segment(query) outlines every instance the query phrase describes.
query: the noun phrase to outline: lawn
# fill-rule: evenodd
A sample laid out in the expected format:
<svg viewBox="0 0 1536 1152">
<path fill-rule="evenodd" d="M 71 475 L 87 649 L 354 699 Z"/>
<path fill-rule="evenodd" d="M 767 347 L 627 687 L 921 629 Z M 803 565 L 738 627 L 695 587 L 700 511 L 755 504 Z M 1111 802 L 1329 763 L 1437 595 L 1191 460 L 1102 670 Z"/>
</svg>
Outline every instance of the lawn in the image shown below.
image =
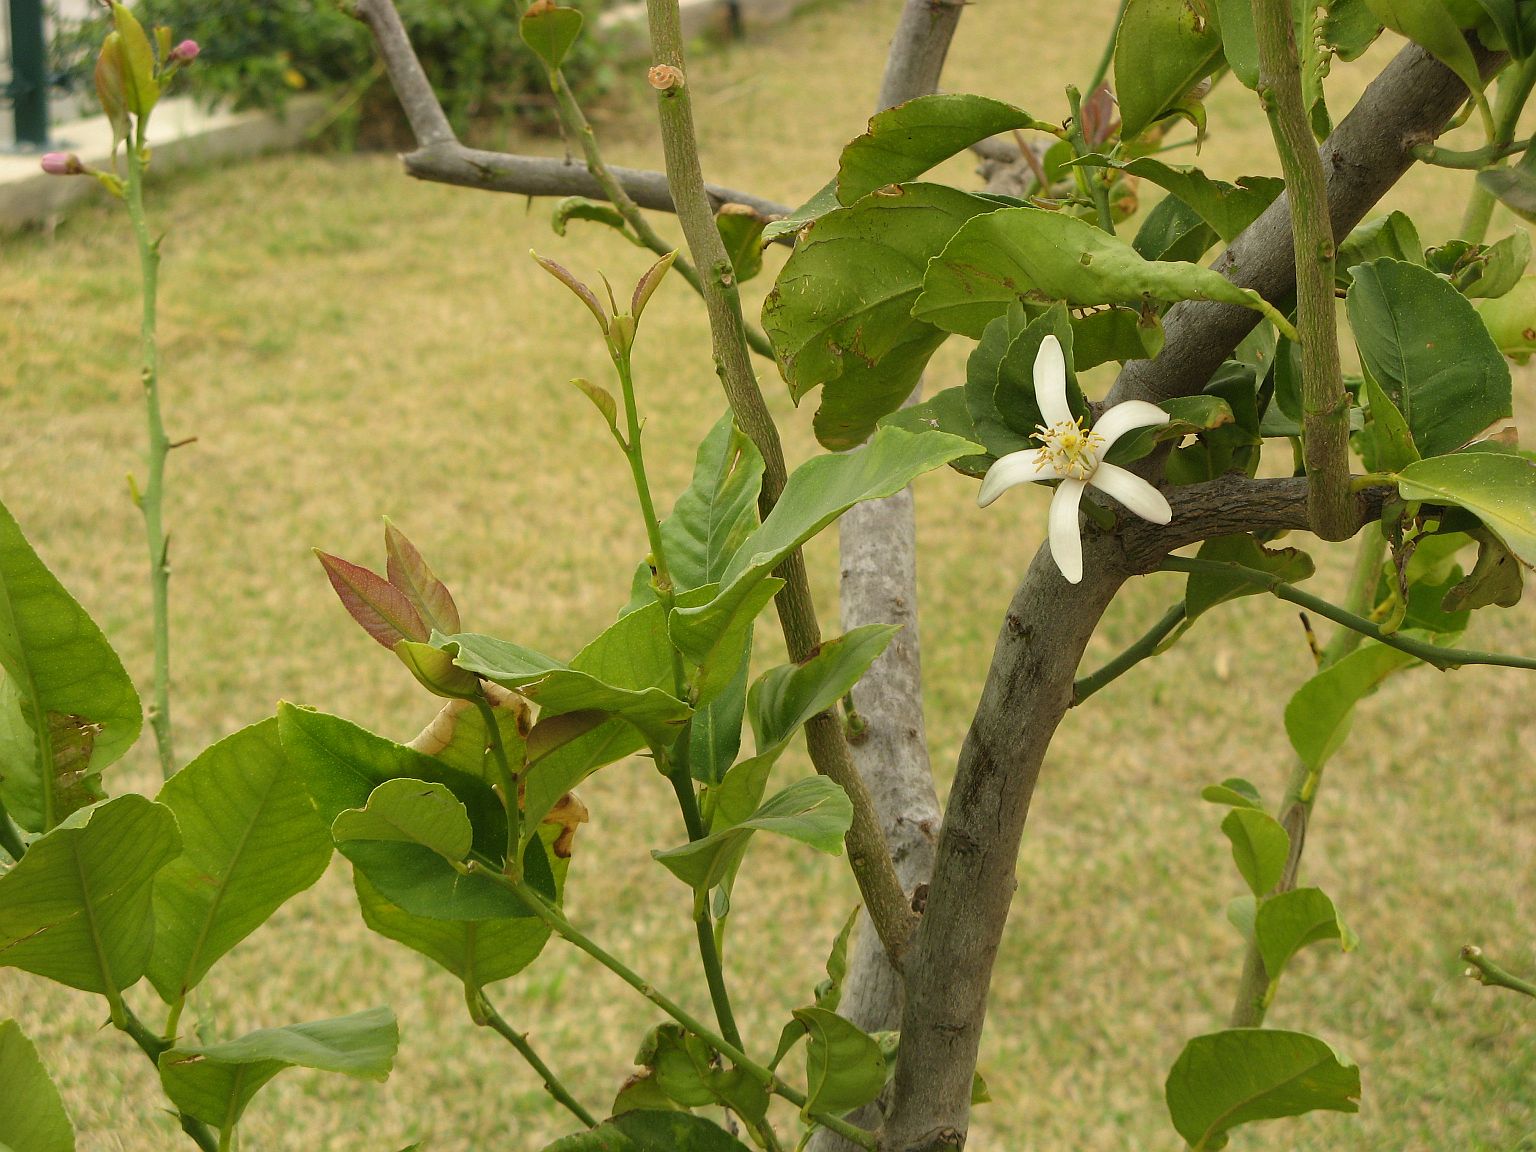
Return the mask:
<svg viewBox="0 0 1536 1152">
<path fill-rule="evenodd" d="M 647 255 L 585 225 L 554 237 L 544 204 L 411 182 L 391 156 L 301 154 L 180 173 L 156 186 L 151 213 L 166 237 L 161 330 L 169 433 L 198 438 L 171 458 L 175 719 L 182 758 L 292 699 L 406 740 L 435 710 L 399 666 L 345 619 L 309 549 L 382 564 L 381 514 L 403 526 L 454 590 L 468 627 L 567 657 L 621 608 L 643 541 L 622 459 L 569 377 L 605 378 L 606 358 L 586 312 L 526 258 L 531 245 L 581 272 L 632 282 Z M 1106 689 L 1062 725 L 1032 810 L 981 1063 L 996 1102 L 976 1111 L 974 1149 L 1173 1148 L 1161 1081 L 1186 1037 L 1222 1026 L 1238 978 L 1241 945 L 1221 909 L 1241 888 L 1201 785 L 1237 773 L 1276 796 L 1290 766 L 1279 714 L 1312 665 L 1295 613 L 1256 596 L 1207 616 L 1177 648 Z M 1329 1115 L 1244 1131 L 1234 1145 L 1252 1149 L 1536 1149 L 1536 1015 L 1525 1000 L 1462 979 L 1456 949 L 1473 940 L 1521 972 L 1536 968 L 1534 681 L 1511 670 L 1405 676 L 1367 703 L 1327 778 L 1303 872 L 1332 893 L 1363 943 L 1350 957 L 1316 948 L 1295 963 L 1269 1021 L 1318 1032 L 1364 1068 L 1361 1117 Z M 142 531 L 123 477 L 141 466 L 135 265 L 123 215 L 107 205 L 77 210 L 51 234 L 3 238 L 0 250 L 0 494 L 49 564 L 90 610 L 147 689 L 150 663 Z M 572 1126 L 508 1047 L 470 1024 L 452 978 L 362 927 L 342 862 L 213 971 L 187 1015 L 212 1038 L 389 1003 L 404 1028 L 395 1074 L 385 1086 L 298 1072 L 277 1080 L 246 1114 L 246 1147 L 385 1151 L 423 1139 L 436 1151 L 537 1148 Z M 709 178 L 794 203 L 816 189 L 871 108 L 897 0 L 846 0 L 697 59 L 692 71 Z M 1044 529 L 1045 493 L 1021 493 L 982 514 L 971 481 L 946 471 L 919 484 L 928 727 L 940 780 L 947 782 L 1009 593 Z M 683 839 L 668 787 L 644 760 L 611 766 L 581 789 L 593 819 L 578 838 L 567 912 L 664 989 L 707 1011 L 694 971 L 687 892 L 647 856 Z M 818 981 L 828 945 L 857 896 L 840 866 L 761 837 L 736 893 L 729 953 L 748 1042 L 763 1051 Z M 0 1016 L 16 1015 L 56 1074 L 87 1151 L 164 1149 L 178 1143 L 150 1068 L 91 998 L 0 968 Z M 603 971 L 554 943 L 536 965 L 491 994 L 586 1102 L 604 1109 L 655 1013 Z M 1059 9 L 994 1 L 966 11 L 945 83 L 1015 101 L 1047 120 L 1065 115 L 1059 85 L 1090 75 L 1114 0 Z M 722 410 L 701 309 L 678 280 L 647 311 L 636 359 L 654 481 L 665 504 L 687 482 L 693 446 Z M 1218 177 L 1275 170 L 1254 98 L 1228 81 L 1213 96 L 1204 161 Z M 1133 639 L 1181 593 L 1163 576 L 1127 588 L 1088 654 L 1094 665 Z M 1435 172 L 1395 194 L 1432 243 L 1452 233 L 1467 183 Z M 614 162 L 660 164 L 647 98 L 638 90 L 601 119 Z M 1536 614 L 1529 603 L 1478 620 L 1478 646 L 1531 650 Z M 815 452 L 809 424 L 766 365 L 763 380 L 794 460 Z M 110 791 L 154 790 L 158 773 L 148 737 L 108 779 Z M 826 622 L 836 621 L 836 550 L 829 534 L 808 556 Z M 1362 66 L 1337 65 L 1330 92 L 1338 115 L 1393 46 L 1377 47 Z M 1320 549 L 1319 589 L 1340 591 L 1350 551 Z M 1536 427 L 1533 375 L 1516 369 L 1517 418 Z M 966 350 L 954 341 L 929 374 L 935 386 L 955 381 Z M 146 985 L 129 997 L 150 1020 L 161 1012 Z M 512 146 L 558 152 L 559 142 L 511 137 Z M 809 769 L 798 753 L 780 769 L 784 780 Z"/>
</svg>

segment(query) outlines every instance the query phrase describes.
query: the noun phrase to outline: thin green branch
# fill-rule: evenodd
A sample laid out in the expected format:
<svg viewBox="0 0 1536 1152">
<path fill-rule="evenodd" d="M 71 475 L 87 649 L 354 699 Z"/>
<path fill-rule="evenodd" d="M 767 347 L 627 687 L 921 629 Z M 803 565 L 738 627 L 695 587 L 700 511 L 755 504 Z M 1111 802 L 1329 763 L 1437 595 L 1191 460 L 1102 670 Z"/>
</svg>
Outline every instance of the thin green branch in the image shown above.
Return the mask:
<svg viewBox="0 0 1536 1152">
<path fill-rule="evenodd" d="M 1297 300 L 1297 329 L 1300 337 L 1303 380 L 1303 440 L 1308 476 L 1308 511 L 1312 529 L 1326 540 L 1346 540 L 1356 529 L 1355 508 L 1349 492 L 1348 401 L 1340 369 L 1334 289 L 1334 243 L 1325 178 L 1303 97 L 1291 4 L 1286 0 L 1251 0 L 1260 65 L 1259 96 L 1269 118 L 1285 181 L 1293 234 Z"/>
<path fill-rule="evenodd" d="M 137 118 L 136 134 L 127 147 L 128 178 L 125 196 L 139 255 L 142 300 L 141 333 L 142 360 L 141 379 L 144 393 L 148 438 L 148 476 L 144 490 L 134 492 L 135 501 L 143 514 L 149 551 L 154 653 L 153 697 L 147 714 L 155 737 L 163 777 L 167 779 L 176 771 L 169 697 L 170 662 L 168 598 L 169 568 L 169 542 L 163 526 L 164 474 L 166 460 L 172 447 L 163 427 L 158 384 L 157 309 L 159 247 L 150 237 L 143 202 L 143 187 L 146 120 L 141 116 Z"/>
<path fill-rule="evenodd" d="M 1103 169 L 1076 166 L 1077 173 L 1081 181 L 1085 184 L 1095 206 L 1100 228 L 1110 235 L 1115 235 L 1115 230 L 1108 197 L 1108 189 L 1101 175 Z M 1080 158 L 1090 154 L 1091 150 L 1086 140 L 1081 120 L 1082 96 L 1075 86 L 1070 85 L 1065 89 L 1071 115 L 1069 140 L 1075 157 Z"/>
<path fill-rule="evenodd" d="M 681 18 L 677 0 L 648 0 L 647 9 L 655 63 L 648 77 L 658 96 L 658 112 L 670 190 L 690 249 L 703 275 L 704 299 L 708 310 L 716 369 L 738 425 L 753 442 L 765 461 L 759 508 L 766 518 L 788 479 L 782 445 L 752 368 L 735 271 L 715 223 L 700 164 L 684 57 Z M 807 747 L 816 770 L 836 782 L 848 794 L 855 814 L 846 841 L 849 859 L 867 911 L 893 964 L 899 964 L 916 920 L 894 869 L 867 788 L 853 764 L 842 726 L 825 712 L 805 725 Z M 786 581 L 776 601 L 790 659 L 802 662 L 818 648 L 821 636 L 803 558 L 797 549 L 774 573 Z"/>
<path fill-rule="evenodd" d="M 1229 562 L 1203 560 L 1196 558 L 1169 556 L 1159 566 L 1160 570 L 1208 574 L 1235 577 L 1262 588 L 1282 600 L 1296 604 L 1381 643 L 1408 653 L 1441 670 L 1447 670 L 1469 665 L 1483 665 L 1536 670 L 1536 658 L 1431 644 L 1401 633 L 1387 632 L 1368 619 L 1304 591 L 1270 573 Z"/>
<path fill-rule="evenodd" d="M 561 937 L 611 971 L 643 997 L 714 1048 L 773 1093 L 804 1110 L 808 1102 L 805 1096 L 778 1078 L 773 1071 L 751 1060 L 740 1047 L 717 1035 L 703 1023 L 574 926 L 542 895 L 521 881 L 517 881 L 472 862 L 469 871 L 488 876 L 520 897 L 535 915 L 546 922 Z M 863 1148 L 874 1150 L 879 1146 L 874 1134 L 831 1115 L 813 1112 L 812 1119 Z"/>
<path fill-rule="evenodd" d="M 114 1017 L 114 1023 L 132 1039 L 151 1062 L 158 1067 L 159 1056 L 171 1045 L 153 1032 L 140 1021 L 132 1011 L 124 1006 L 121 1020 Z M 182 1131 L 192 1139 L 203 1152 L 218 1152 L 219 1142 L 212 1130 L 200 1120 L 185 1113 L 175 1112 Z"/>
<path fill-rule="evenodd" d="M 0 802 L 0 846 L 11 858 L 13 862 L 19 862 L 25 853 L 25 846 L 20 836 L 19 830 L 9 816 L 4 807 Z"/>
<path fill-rule="evenodd" d="M 1536 999 L 1536 984 L 1518 977 L 1486 958 L 1479 947 L 1471 944 L 1461 948 L 1460 957 L 1471 965 L 1466 974 L 1484 985 L 1502 987 Z"/>
<path fill-rule="evenodd" d="M 477 1024 L 489 1028 L 505 1039 L 530 1066 L 541 1079 L 544 1087 L 551 1097 L 569 1111 L 588 1128 L 596 1127 L 599 1122 L 569 1091 L 560 1079 L 542 1059 L 528 1041 L 526 1035 L 518 1032 L 501 1016 L 481 988 L 466 989 L 472 1017 Z"/>
<path fill-rule="evenodd" d="M 1424 164 L 1451 169 L 1475 170 L 1486 168 L 1498 161 L 1526 150 L 1531 141 L 1527 139 L 1496 146 L 1492 145 L 1473 150 L 1461 151 L 1442 148 L 1431 145 L 1419 145 L 1410 150 L 1414 159 Z"/>
<path fill-rule="evenodd" d="M 1536 55 L 1528 58 L 1517 68 L 1506 70 L 1499 79 L 1494 115 L 1495 125 L 1488 146 L 1482 150 L 1493 153 L 1488 166 L 1503 167 L 1503 157 L 1509 154 L 1521 114 L 1536 82 Z M 1473 185 L 1461 226 L 1460 237 L 1472 243 L 1482 243 L 1491 222 L 1495 199 L 1491 192 L 1480 180 Z"/>
<path fill-rule="evenodd" d="M 519 878 L 522 874 L 521 838 L 522 834 L 520 783 L 520 774 L 512 770 L 493 707 L 483 694 L 472 700 L 486 729 L 487 741 L 498 782 L 503 794 L 503 802 L 507 817 L 506 866 Z"/>
<path fill-rule="evenodd" d="M 560 67 L 546 69 L 549 85 L 556 102 L 556 114 L 567 136 L 575 139 L 583 154 L 587 168 L 641 244 L 660 257 L 676 250 L 676 246 L 660 236 L 604 160 L 595 134 Z M 745 334 L 751 350 L 771 360 L 775 357 L 772 346 L 764 333 L 748 325 Z M 702 296 L 704 291 L 698 271 L 688 260 L 679 257 L 674 266 L 692 288 Z M 528 10 L 528 0 L 516 0 L 520 18 Z"/>
<path fill-rule="evenodd" d="M 1076 706 L 1141 662 L 1157 654 L 1163 641 L 1188 618 L 1185 601 L 1181 600 L 1170 608 L 1151 629 L 1122 652 L 1091 674 L 1075 681 L 1073 687 L 1072 706 Z"/>
</svg>

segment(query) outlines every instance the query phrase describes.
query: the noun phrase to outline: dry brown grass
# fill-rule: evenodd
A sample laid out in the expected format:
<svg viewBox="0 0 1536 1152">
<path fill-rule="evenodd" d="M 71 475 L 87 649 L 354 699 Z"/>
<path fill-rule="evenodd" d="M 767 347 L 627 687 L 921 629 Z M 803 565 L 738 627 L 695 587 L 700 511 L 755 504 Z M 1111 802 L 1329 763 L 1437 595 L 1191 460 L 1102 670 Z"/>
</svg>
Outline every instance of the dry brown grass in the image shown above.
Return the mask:
<svg viewBox="0 0 1536 1152">
<path fill-rule="evenodd" d="M 643 255 L 591 231 L 560 241 L 519 200 L 410 183 L 388 156 L 285 156 L 177 178 L 153 197 L 167 239 L 162 329 L 171 433 L 200 438 L 172 459 L 176 721 L 185 753 L 296 699 L 404 739 L 432 712 L 405 674 L 344 619 L 309 553 L 315 544 L 363 561 L 379 556 L 380 513 L 402 524 L 454 586 L 469 626 L 565 656 L 613 617 L 642 546 L 619 457 L 566 378 L 605 373 L 585 315 L 525 259 L 530 244 L 622 283 L 643 269 Z M 1031 817 L 982 1060 L 996 1103 L 976 1113 L 976 1149 L 1171 1148 L 1161 1081 L 1185 1037 L 1221 1025 L 1240 961 L 1221 907 L 1239 889 L 1201 784 L 1236 772 L 1277 793 L 1288 763 L 1279 712 L 1309 668 L 1296 618 L 1280 604 L 1253 598 L 1204 621 L 1180 648 L 1113 686 L 1064 723 Z M 1364 1066 L 1367 1099 L 1359 1120 L 1327 1116 L 1245 1132 L 1244 1148 L 1529 1150 L 1536 1127 L 1536 1020 L 1525 1003 L 1461 979 L 1454 953 L 1469 938 L 1521 969 L 1533 965 L 1532 682 L 1512 671 L 1404 676 L 1368 704 L 1329 776 L 1305 870 L 1332 892 L 1364 941 L 1356 956 L 1307 953 L 1287 978 L 1272 1022 L 1316 1030 Z M 389 1002 L 405 1029 L 396 1075 L 384 1087 L 296 1072 L 274 1083 L 248 1114 L 247 1148 L 388 1150 L 425 1137 L 433 1149 L 534 1148 L 570 1127 L 508 1048 L 467 1024 L 457 987 L 423 960 L 364 931 L 341 864 L 214 970 L 192 1013 L 220 1035 Z M 149 667 L 141 535 L 122 477 L 140 461 L 132 259 L 122 219 L 106 207 L 78 212 L 53 236 L 6 240 L 0 291 L 0 386 L 8 430 L 0 451 L 0 491 L 39 549 L 142 675 Z M 710 177 L 793 201 L 817 188 L 870 107 L 895 0 L 848 0 L 695 63 Z M 924 632 L 934 760 L 947 781 L 1012 580 L 1038 544 L 1042 508 L 1025 496 L 1000 513 L 974 509 L 971 482 L 946 472 L 920 485 Z M 682 890 L 646 854 L 681 837 L 668 792 L 644 762 L 611 767 L 583 790 L 593 814 L 571 882 L 572 917 L 702 1013 Z M 809 992 L 854 889 L 838 865 L 765 841 L 745 868 L 730 951 L 744 1025 L 760 1050 Z M 152 1073 L 89 998 L 2 970 L 0 1014 L 18 1016 L 56 1072 L 88 1152 L 175 1146 Z M 496 997 L 585 1099 L 602 1108 L 654 1013 L 558 944 Z M 980 6 L 966 13 L 947 78 L 950 88 L 984 91 L 1058 117 L 1060 83 L 1087 78 L 1114 3 Z M 676 283 L 647 312 L 638 368 L 656 487 L 673 494 L 685 483 L 693 444 L 720 411 L 700 310 Z M 1273 168 L 1252 98 L 1226 84 L 1212 102 L 1207 163 L 1226 176 Z M 1130 641 L 1178 591 L 1170 578 L 1131 587 L 1105 622 L 1090 663 Z M 1464 185 L 1430 176 L 1398 195 L 1433 240 L 1453 228 Z M 614 160 L 656 164 L 655 132 L 639 102 L 607 130 Z M 1530 605 L 1478 622 L 1479 643 L 1531 648 Z M 113 790 L 152 789 L 156 772 L 147 742 L 111 775 Z M 795 457 L 810 453 L 809 417 L 768 388 Z M 835 551 L 824 539 L 810 557 L 827 620 L 835 619 Z M 1369 65 L 1339 69 L 1334 107 L 1345 108 Z M 963 360 L 959 346 L 943 351 L 932 379 L 952 381 Z M 1329 551 L 1318 584 L 1337 590 L 1347 558 Z M 1536 425 L 1531 376 L 1519 373 L 1519 410 Z"/>
</svg>

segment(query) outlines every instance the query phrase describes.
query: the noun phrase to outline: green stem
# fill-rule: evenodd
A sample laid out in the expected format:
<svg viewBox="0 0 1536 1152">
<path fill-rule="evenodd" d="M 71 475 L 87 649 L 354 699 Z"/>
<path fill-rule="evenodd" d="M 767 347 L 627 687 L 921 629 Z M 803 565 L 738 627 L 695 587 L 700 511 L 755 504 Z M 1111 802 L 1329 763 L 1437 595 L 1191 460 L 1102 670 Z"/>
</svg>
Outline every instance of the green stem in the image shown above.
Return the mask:
<svg viewBox="0 0 1536 1152">
<path fill-rule="evenodd" d="M 131 1010 L 124 1007 L 122 1019 L 114 1018 L 114 1023 L 132 1039 L 153 1064 L 158 1065 L 159 1056 L 171 1045 L 155 1034 L 140 1021 Z M 204 1152 L 218 1152 L 219 1144 L 213 1132 L 201 1121 L 185 1113 L 176 1112 L 181 1128 Z"/>
<path fill-rule="evenodd" d="M 175 1044 L 180 1019 L 184 1010 L 187 996 L 183 993 L 174 1000 L 169 1007 L 165 1024 L 162 1030 L 162 1035 L 166 1044 Z"/>
<path fill-rule="evenodd" d="M 663 256 L 677 248 L 661 237 L 609 168 L 603 157 L 594 132 L 561 69 L 557 67 L 546 71 L 549 85 L 556 102 L 556 114 L 568 136 L 575 139 L 581 149 L 589 172 L 642 244 L 656 255 Z M 704 289 L 697 270 L 687 259 L 679 257 L 673 266 L 692 288 L 702 296 Z M 761 331 L 749 327 L 746 333 L 751 350 L 773 360 L 773 346 Z M 525 14 L 529 5 L 527 0 L 516 0 L 519 16 Z"/>
<path fill-rule="evenodd" d="M 1516 976 L 1483 956 L 1481 949 L 1474 945 L 1467 945 L 1460 952 L 1461 958 L 1471 964 L 1468 974 L 1486 986 L 1498 986 L 1536 998 L 1536 984 Z"/>
<path fill-rule="evenodd" d="M 1302 93 L 1291 6 L 1288 0 L 1251 0 L 1260 65 L 1259 96 L 1266 111 L 1285 180 L 1294 242 L 1297 301 L 1297 330 L 1300 337 L 1303 380 L 1303 437 L 1308 476 L 1308 512 L 1313 530 L 1326 540 L 1344 540 L 1355 532 L 1354 506 L 1349 494 L 1348 401 L 1340 368 L 1334 288 L 1334 241 L 1322 164 L 1310 126 Z"/>
<path fill-rule="evenodd" d="M 492 705 L 481 695 L 473 700 L 487 731 L 487 739 L 503 796 L 507 819 L 506 867 L 518 878 L 522 876 L 522 861 L 520 848 L 522 829 L 522 811 L 518 774 L 512 771 Z"/>
<path fill-rule="evenodd" d="M 5 809 L 3 803 L 0 803 L 0 846 L 11 858 L 13 862 L 19 862 L 25 853 L 25 846 L 21 839 L 18 828 L 12 821 Z M 45 788 L 45 794 L 52 790 Z"/>
<path fill-rule="evenodd" d="M 1503 146 L 1488 146 L 1478 149 L 1466 151 L 1451 150 L 1430 145 L 1419 145 L 1410 150 L 1415 160 L 1425 164 L 1451 169 L 1474 170 L 1486 168 L 1498 161 L 1526 150 L 1531 140 L 1511 141 Z"/>
<path fill-rule="evenodd" d="M 596 1127 L 600 1123 L 569 1091 L 558 1077 L 542 1059 L 528 1041 L 525 1035 L 514 1030 L 485 996 L 483 989 L 466 990 L 470 1003 L 471 1014 L 476 1024 L 487 1027 L 505 1039 L 541 1078 L 545 1089 L 550 1095 L 589 1128 Z"/>
<path fill-rule="evenodd" d="M 739 427 L 757 447 L 765 462 L 758 510 L 766 519 L 783 490 L 788 477 L 781 440 L 752 368 L 736 275 L 714 219 L 700 164 L 688 83 L 678 0 L 646 0 L 656 74 L 670 80 L 658 93 L 658 113 L 669 184 L 677 214 L 697 265 L 705 272 L 703 294 L 708 312 L 716 370 Z M 866 909 L 892 962 L 898 966 L 917 920 L 890 858 L 867 786 L 856 771 L 842 728 L 833 717 L 823 712 L 805 725 L 807 747 L 814 767 L 845 790 L 855 813 L 846 841 L 849 862 Z M 821 634 L 802 553 L 796 549 L 774 572 L 786 582 L 775 601 L 790 660 L 804 661 L 820 646 Z"/>
<path fill-rule="evenodd" d="M 1503 167 L 1502 156 L 1508 154 L 1521 113 L 1536 81 L 1536 55 L 1528 58 L 1518 68 L 1506 71 L 1499 79 L 1494 116 L 1495 124 L 1488 147 L 1483 150 L 1493 154 L 1491 167 Z M 1482 182 L 1475 182 L 1461 223 L 1460 236 L 1471 243 L 1483 243 L 1491 222 L 1495 198 Z"/>
<path fill-rule="evenodd" d="M 159 247 L 150 237 L 143 202 L 145 119 L 139 117 L 135 138 L 127 148 L 128 176 L 126 196 L 140 261 L 142 305 L 141 330 L 142 362 L 141 377 L 145 400 L 148 436 L 148 476 L 145 488 L 135 497 L 144 517 L 150 562 L 154 645 L 153 699 L 147 713 L 155 736 L 162 776 L 167 779 L 176 771 L 170 710 L 169 683 L 168 542 L 163 525 L 164 470 L 171 446 L 162 422 L 158 384 L 157 307 Z"/>
<path fill-rule="evenodd" d="M 1116 15 L 1110 27 L 1110 32 L 1105 46 L 1087 89 L 1091 96 L 1104 81 L 1112 64 L 1117 43 L 1118 30 L 1130 0 L 1120 0 Z"/>
<path fill-rule="evenodd" d="M 643 997 L 707 1043 L 763 1085 L 765 1089 L 804 1110 L 807 1101 L 805 1096 L 778 1078 L 773 1071 L 751 1060 L 740 1047 L 715 1034 L 704 1024 L 571 924 L 562 913 L 524 882 L 501 876 L 476 864 L 471 864 L 472 870 L 503 884 L 516 894 L 561 937 L 611 971 Z M 811 1113 L 812 1117 L 819 1123 L 863 1148 L 874 1150 L 879 1144 L 874 1134 L 830 1115 Z"/>
<path fill-rule="evenodd" d="M 235 1129 L 235 1124 L 230 1124 L 220 1129 L 217 1147 L 217 1152 L 228 1152 L 232 1147 L 232 1142 Z"/>
<path fill-rule="evenodd" d="M 1076 706 L 1141 662 L 1156 654 L 1163 640 L 1187 619 L 1186 603 L 1182 600 L 1170 608 L 1150 630 L 1119 654 L 1093 673 L 1075 681 L 1073 687 L 1072 706 Z"/>
<path fill-rule="evenodd" d="M 1536 670 L 1536 657 L 1530 657 L 1435 645 L 1397 633 L 1388 633 L 1366 618 L 1301 590 L 1270 573 L 1229 562 L 1201 560 L 1196 558 L 1169 556 L 1158 566 L 1162 571 L 1195 572 L 1238 578 L 1262 588 L 1282 600 L 1296 604 L 1381 643 L 1408 653 L 1441 670 L 1470 665 L 1483 665 Z"/>
<path fill-rule="evenodd" d="M 1076 166 L 1078 177 L 1086 186 L 1095 206 L 1100 228 L 1111 235 L 1116 234 L 1108 198 L 1108 189 L 1100 174 L 1102 170 Z M 1081 94 L 1075 86 L 1069 85 L 1066 90 L 1071 116 L 1070 142 L 1075 156 L 1079 158 L 1088 155 L 1090 151 L 1081 123 Z"/>
<path fill-rule="evenodd" d="M 1362 615 L 1369 614 L 1374 604 L 1388 542 L 1378 525 L 1368 525 L 1361 535 L 1344 602 L 1345 608 Z M 1359 647 L 1364 637 L 1356 629 L 1345 627 L 1337 630 L 1322 651 L 1321 668 L 1330 667 Z"/>
</svg>

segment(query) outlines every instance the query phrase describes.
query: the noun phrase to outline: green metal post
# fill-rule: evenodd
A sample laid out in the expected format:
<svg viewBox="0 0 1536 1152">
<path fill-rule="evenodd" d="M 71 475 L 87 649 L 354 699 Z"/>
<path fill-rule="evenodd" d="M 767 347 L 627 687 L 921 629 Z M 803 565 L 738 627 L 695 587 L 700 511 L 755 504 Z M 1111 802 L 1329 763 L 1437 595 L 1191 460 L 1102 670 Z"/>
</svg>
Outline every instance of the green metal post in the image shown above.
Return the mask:
<svg viewBox="0 0 1536 1152">
<path fill-rule="evenodd" d="M 47 146 L 49 134 L 48 117 L 49 84 L 42 0 L 9 0 L 12 76 L 10 91 L 13 107 L 16 146 L 19 150 L 42 149 Z"/>
</svg>

